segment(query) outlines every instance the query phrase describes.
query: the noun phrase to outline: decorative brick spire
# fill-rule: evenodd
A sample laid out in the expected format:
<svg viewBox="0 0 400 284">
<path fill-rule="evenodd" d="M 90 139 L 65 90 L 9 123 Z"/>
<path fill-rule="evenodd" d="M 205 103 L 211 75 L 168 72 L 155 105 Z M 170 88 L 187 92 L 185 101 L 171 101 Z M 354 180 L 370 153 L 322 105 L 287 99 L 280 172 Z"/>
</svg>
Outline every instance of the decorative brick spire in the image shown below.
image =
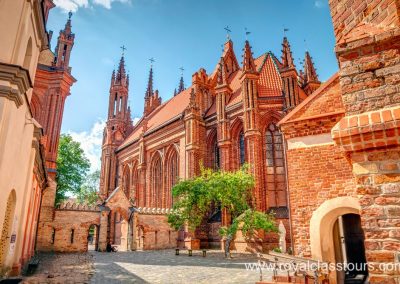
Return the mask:
<svg viewBox="0 0 400 284">
<path fill-rule="evenodd" d="M 147 88 L 145 95 L 145 98 L 149 98 L 150 97 L 153 95 L 153 71 L 152 66 L 151 66 L 149 74 L 149 76 Z"/>
<path fill-rule="evenodd" d="M 256 72 L 256 66 L 254 62 L 253 54 L 251 50 L 251 47 L 248 40 L 245 41 L 245 46 L 243 50 L 244 51 L 243 58 L 243 72 Z"/>
<path fill-rule="evenodd" d="M 177 95 L 178 94 L 185 90 L 184 81 L 183 76 L 181 76 L 179 86 L 177 91 Z"/>
<path fill-rule="evenodd" d="M 292 55 L 291 49 L 287 37 L 284 37 L 282 45 L 282 62 L 283 68 L 295 68 L 294 61 Z"/>
<path fill-rule="evenodd" d="M 318 74 L 317 76 L 316 70 L 312 61 L 312 57 L 310 55 L 308 51 L 307 50 L 305 54 L 304 69 L 304 80 L 306 84 L 312 82 L 318 82 L 319 84 Z"/>
<path fill-rule="evenodd" d="M 224 58 L 222 56 L 219 64 L 218 75 L 218 85 L 227 85 L 227 74 L 226 74 Z"/>
<path fill-rule="evenodd" d="M 57 67 L 61 68 L 65 68 L 66 70 L 70 71 L 69 64 L 70 56 L 72 48 L 74 44 L 74 40 L 75 36 L 72 32 L 71 29 L 71 22 L 72 12 L 69 12 L 69 16 L 66 24 L 64 30 L 60 30 L 59 36 L 57 40 L 57 46 L 56 46 L 54 63 Z"/>
<path fill-rule="evenodd" d="M 125 64 L 124 55 L 122 55 L 120 61 L 115 80 L 115 83 L 120 84 L 124 84 L 128 83 L 128 78 L 126 74 L 125 68 Z"/>
</svg>

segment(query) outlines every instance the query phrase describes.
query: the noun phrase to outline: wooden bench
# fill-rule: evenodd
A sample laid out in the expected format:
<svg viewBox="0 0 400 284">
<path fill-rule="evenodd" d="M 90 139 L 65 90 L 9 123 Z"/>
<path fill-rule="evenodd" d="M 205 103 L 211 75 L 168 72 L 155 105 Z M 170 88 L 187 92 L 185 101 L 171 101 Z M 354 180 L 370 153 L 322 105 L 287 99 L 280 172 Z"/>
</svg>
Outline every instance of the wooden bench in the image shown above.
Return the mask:
<svg viewBox="0 0 400 284">
<path fill-rule="evenodd" d="M 329 263 L 319 261 L 307 258 L 298 257 L 274 252 L 270 252 L 267 254 L 258 254 L 258 257 L 260 265 L 260 282 L 256 283 L 293 283 L 316 284 L 329 284 L 329 270 L 324 268 L 329 268 Z M 261 261 L 265 261 L 273 264 L 274 267 L 273 272 L 273 282 L 264 282 L 262 279 L 262 268 Z M 278 275 L 278 270 L 279 266 L 289 267 L 294 268 L 290 271 L 287 271 L 287 275 Z M 316 269 L 312 269 L 312 267 L 316 267 Z"/>
<path fill-rule="evenodd" d="M 185 251 L 187 250 L 188 252 L 188 256 L 192 256 L 193 255 L 193 251 L 202 251 L 202 256 L 205 257 L 206 257 L 207 250 L 206 249 L 196 250 L 188 249 L 176 248 L 175 251 L 175 255 L 180 255 L 180 251 L 182 250 Z"/>
</svg>

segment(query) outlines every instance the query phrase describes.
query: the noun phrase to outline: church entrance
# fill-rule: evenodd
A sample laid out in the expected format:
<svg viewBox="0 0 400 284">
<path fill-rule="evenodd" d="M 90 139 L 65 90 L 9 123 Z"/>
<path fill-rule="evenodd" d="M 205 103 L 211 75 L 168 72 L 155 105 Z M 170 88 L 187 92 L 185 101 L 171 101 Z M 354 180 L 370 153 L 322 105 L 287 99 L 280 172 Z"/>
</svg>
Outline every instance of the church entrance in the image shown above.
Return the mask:
<svg viewBox="0 0 400 284">
<path fill-rule="evenodd" d="M 14 190 L 12 190 L 9 195 L 7 201 L 3 224 L 1 235 L 0 244 L 0 275 L 3 273 L 6 265 L 7 256 L 9 255 L 10 245 L 15 243 L 16 236 L 12 235 L 12 231 L 14 215 L 16 203 L 16 195 Z"/>
<path fill-rule="evenodd" d="M 365 254 L 364 239 L 365 239 L 363 230 L 361 226 L 361 222 L 360 215 L 356 214 L 346 214 L 339 217 L 336 221 L 333 228 L 335 252 L 336 263 L 346 263 L 345 269 L 337 272 L 338 283 L 353 284 L 360 283 L 360 284 L 365 282 L 368 274 L 367 264 Z"/>
</svg>

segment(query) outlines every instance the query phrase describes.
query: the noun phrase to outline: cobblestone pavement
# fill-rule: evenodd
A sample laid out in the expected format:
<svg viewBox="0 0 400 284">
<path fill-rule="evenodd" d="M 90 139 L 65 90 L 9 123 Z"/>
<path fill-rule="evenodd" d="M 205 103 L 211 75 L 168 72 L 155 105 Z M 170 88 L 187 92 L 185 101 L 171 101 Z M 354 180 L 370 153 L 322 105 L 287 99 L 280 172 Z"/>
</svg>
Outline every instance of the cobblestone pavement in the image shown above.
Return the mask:
<svg viewBox="0 0 400 284">
<path fill-rule="evenodd" d="M 233 259 L 224 259 L 223 253 L 218 251 L 208 252 L 206 258 L 202 257 L 200 252 L 193 253 L 192 257 L 188 256 L 187 251 L 183 251 L 179 256 L 175 256 L 175 250 L 163 250 L 159 251 L 147 251 L 106 253 L 92 252 L 95 269 L 95 273 L 90 283 L 199 283 L 254 283 L 259 280 L 259 272 L 246 270 L 244 263 L 256 262 L 255 258 L 248 255 L 233 255 Z M 264 280 L 271 279 L 271 275 L 264 275 Z"/>
<path fill-rule="evenodd" d="M 38 268 L 34 274 L 34 275 L 24 278 L 23 283 L 90 283 L 90 279 L 94 273 L 93 260 L 93 255 L 88 253 L 67 253 L 63 254 L 59 253 L 43 253 L 39 255 L 40 261 Z"/>
</svg>

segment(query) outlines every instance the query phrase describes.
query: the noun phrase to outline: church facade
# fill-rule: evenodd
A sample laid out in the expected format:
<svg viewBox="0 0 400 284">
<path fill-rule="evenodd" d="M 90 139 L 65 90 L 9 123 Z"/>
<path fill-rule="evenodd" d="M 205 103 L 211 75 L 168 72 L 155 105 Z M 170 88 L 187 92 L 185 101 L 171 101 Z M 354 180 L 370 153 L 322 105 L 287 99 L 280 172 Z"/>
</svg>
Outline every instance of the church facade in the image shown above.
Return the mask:
<svg viewBox="0 0 400 284">
<path fill-rule="evenodd" d="M 173 204 L 171 189 L 178 180 L 192 177 L 198 174 L 201 166 L 228 171 L 238 169 L 243 163 L 248 163 L 255 178 L 254 198 L 257 210 L 275 212 L 278 222 L 282 221 L 290 233 L 287 191 L 286 166 L 283 137 L 277 126 L 278 121 L 305 99 L 320 85 L 310 54 L 305 55 L 304 73 L 299 73 L 295 67 L 289 43 L 285 36 L 282 45 L 282 56 L 280 60 L 270 51 L 254 59 L 248 40 L 244 45 L 243 62 L 239 64 L 230 39 L 225 43 L 223 52 L 215 69 L 208 73 L 202 68 L 193 74 L 191 85 L 185 89 L 181 78 L 179 89 L 172 98 L 163 103 L 158 92 L 153 86 L 153 67 L 150 68 L 148 84 L 144 97 L 144 114 L 136 124 L 132 125 L 128 104 L 129 78 L 125 71 L 124 57 L 122 57 L 118 69 L 112 74 L 109 99 L 108 118 L 103 138 L 100 194 L 106 204 L 118 190 L 137 211 L 136 217 L 134 243 L 139 248 L 146 249 L 169 248 L 177 245 L 196 246 L 192 240 L 200 240 L 200 247 L 220 247 L 219 226 L 229 223 L 229 216 L 217 208 L 210 208 L 210 214 L 193 236 L 185 232 L 174 232 L 168 225 L 166 216 Z M 121 227 L 127 219 L 118 209 L 109 213 L 108 239 L 113 243 L 121 245 Z M 264 236 L 263 240 L 255 244 L 258 249 L 270 249 L 278 246 L 277 241 L 273 236 Z M 236 239 L 236 249 L 246 249 L 246 241 Z M 288 234 L 287 241 L 291 242 Z"/>
</svg>

